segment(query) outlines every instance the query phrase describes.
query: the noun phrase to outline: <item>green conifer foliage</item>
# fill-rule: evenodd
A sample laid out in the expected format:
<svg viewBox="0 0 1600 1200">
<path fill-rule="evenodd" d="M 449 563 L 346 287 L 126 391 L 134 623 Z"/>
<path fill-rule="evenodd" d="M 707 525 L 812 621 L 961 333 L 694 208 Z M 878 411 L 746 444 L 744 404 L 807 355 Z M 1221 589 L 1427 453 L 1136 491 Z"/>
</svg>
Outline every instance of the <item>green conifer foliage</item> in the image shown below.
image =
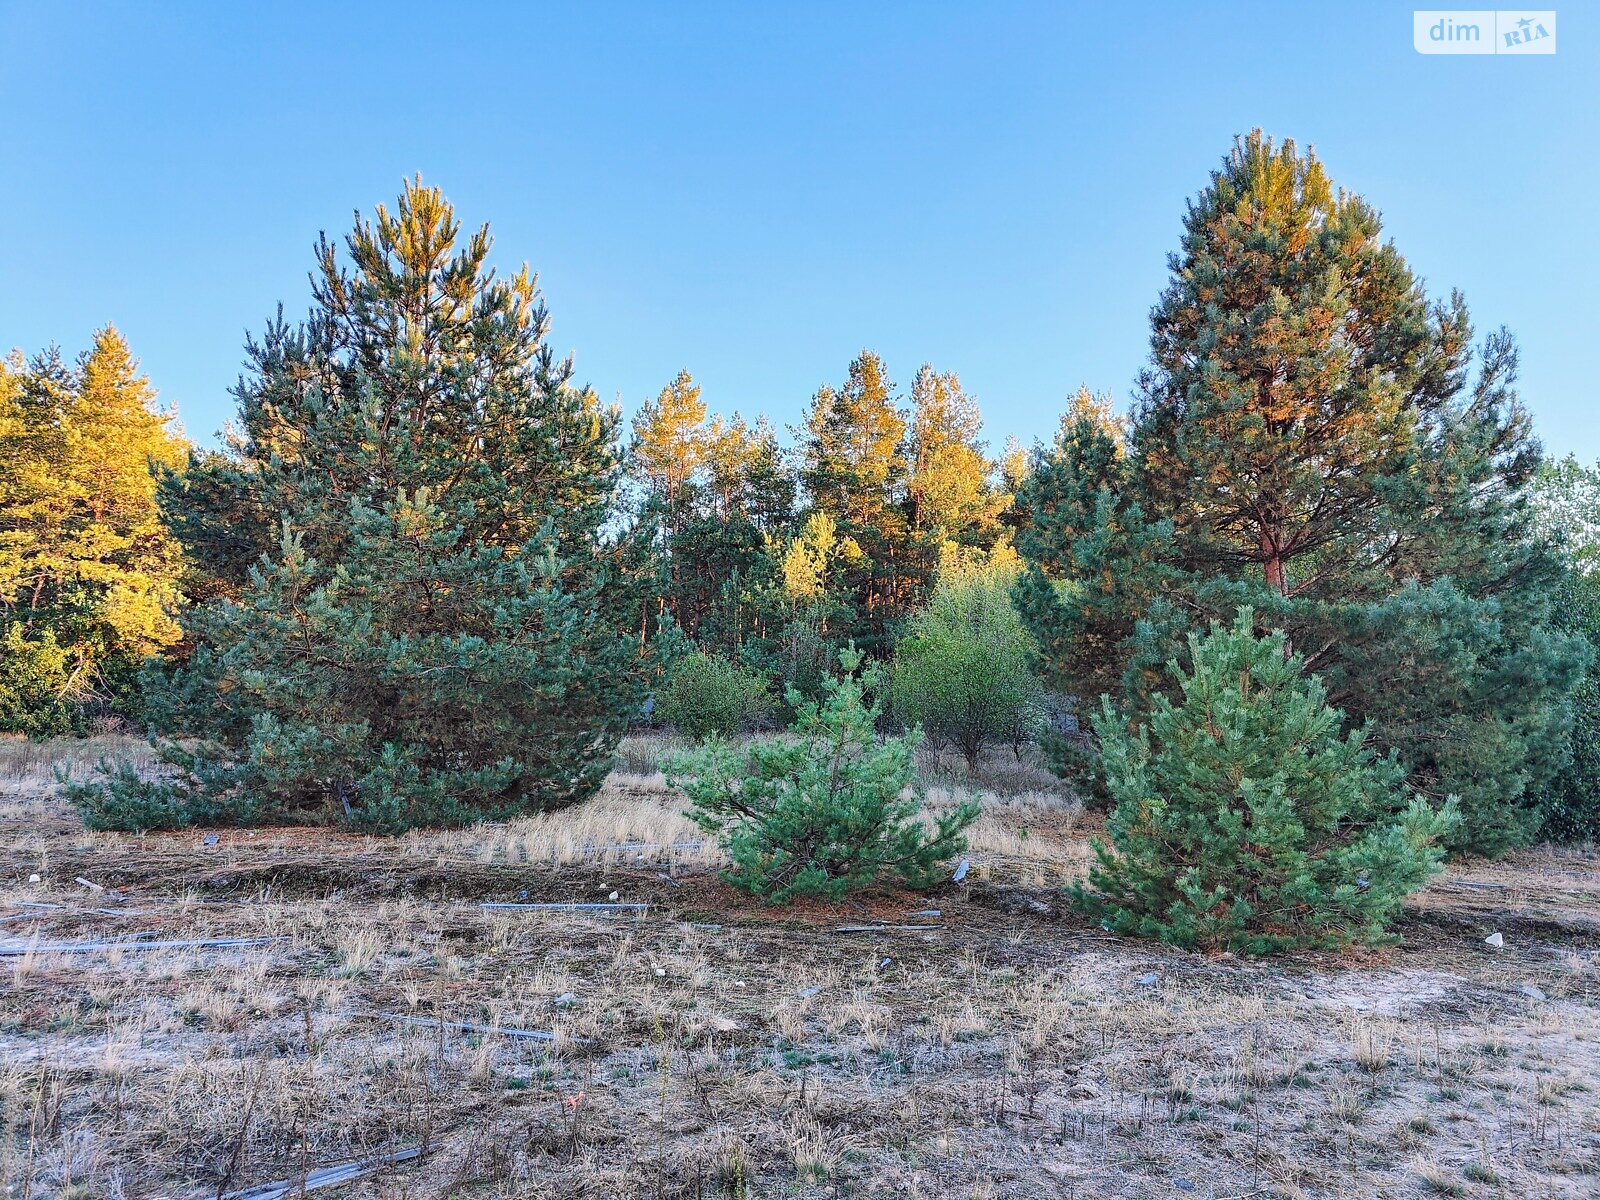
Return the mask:
<svg viewBox="0 0 1600 1200">
<path fill-rule="evenodd" d="M 348 238 L 348 268 L 324 238 L 312 316 L 295 328 L 277 320 L 250 350 L 253 372 L 239 385 L 243 431 L 230 453 L 167 494 L 173 504 L 193 504 L 181 526 L 226 562 L 229 539 L 218 527 L 242 512 L 270 514 L 279 525 L 268 552 L 252 565 L 232 564 L 234 582 L 186 618 L 191 659 L 150 681 L 146 694 L 176 773 L 162 798 L 122 773 L 98 794 L 77 794 L 92 824 L 280 819 L 329 821 L 390 831 L 564 806 L 593 794 L 641 694 L 636 646 L 623 631 L 641 602 L 635 593 L 644 555 L 630 536 L 604 533 L 618 476 L 617 417 L 570 383 L 571 364 L 556 361 L 546 341 L 548 319 L 526 269 L 502 282 L 487 265 L 488 229 L 464 238 L 449 203 L 419 181 L 407 185 L 395 214 L 382 208 Z"/>
<path fill-rule="evenodd" d="M 1535 534 L 1528 491 L 1541 454 L 1515 390 L 1516 349 L 1503 331 L 1475 345 L 1463 301 L 1432 304 L 1364 201 L 1332 187 L 1318 159 L 1256 133 L 1241 140 L 1188 210 L 1169 285 L 1152 315 L 1152 360 L 1134 414 L 1125 463 L 1105 465 L 1109 440 L 1086 428 L 1042 461 L 1026 488 L 1019 548 L 1033 565 L 1019 597 L 1053 685 L 1087 698 L 1112 689 L 1137 711 L 1166 685 L 1160 665 L 1185 653 L 1187 633 L 1250 604 L 1319 675 L 1353 728 L 1371 720 L 1374 745 L 1398 752 L 1412 787 L 1436 804 L 1457 795 L 1463 817 L 1451 836 L 1451 849 L 1493 853 L 1527 840 L 1537 825 L 1537 799 L 1566 756 L 1569 697 L 1587 658 L 1580 639 L 1551 621 L 1559 565 Z"/>
<path fill-rule="evenodd" d="M 964 829 L 978 816 L 977 802 L 970 800 L 928 822 L 921 815 L 914 765 L 915 736 L 878 739 L 875 729 L 880 707 L 866 701 L 866 691 L 879 683 L 875 669 L 856 675 L 862 656 L 850 649 L 841 653 L 845 676 L 828 681 L 822 701 L 808 701 L 791 687 L 788 701 L 798 713 L 792 737 L 762 740 L 741 748 L 714 738 L 669 765 L 669 780 L 691 800 L 690 818 L 718 838 L 734 863 L 724 877 L 731 883 L 777 904 L 803 894 L 835 899 L 892 874 L 915 888 L 936 881 L 941 865 L 965 848 Z"/>
<path fill-rule="evenodd" d="M 1015 544 L 1027 567 L 1015 586 L 1016 603 L 1037 643 L 1043 677 L 1050 686 L 1088 698 L 1119 688 L 1127 657 L 1124 647 L 1140 620 L 1147 619 L 1173 573 L 1167 563 L 1171 541 L 1171 523 L 1147 520 L 1135 489 L 1134 464 L 1128 459 L 1120 430 L 1104 410 L 1083 402 L 1083 396 L 1064 416 L 1054 445 L 1039 451 L 1019 490 L 1017 504 L 1021 520 Z"/>
<path fill-rule="evenodd" d="M 440 190 L 408 182 L 393 213 L 381 204 L 370 222 L 358 214 L 343 255 L 325 236 L 318 245 L 312 309 L 305 322 L 292 326 L 279 317 L 246 346 L 250 369 L 234 391 L 240 403 L 240 433 L 229 441 L 230 454 L 202 463 L 266 522 L 250 546 L 228 531 L 207 527 L 239 520 L 241 501 L 208 513 L 206 490 L 195 482 L 171 498 L 178 508 L 187 495 L 198 508 L 176 512 L 196 542 L 239 546 L 231 576 L 242 582 L 261 548 L 277 545 L 279 516 L 290 513 L 309 553 L 331 565 L 348 534 L 351 500 L 376 508 L 423 487 L 462 521 L 462 538 L 504 547 L 520 547 L 551 521 L 563 556 L 592 557 L 619 478 L 618 413 L 601 407 L 592 391 L 573 385 L 571 359 L 557 359 L 548 339 L 550 319 L 529 269 L 501 279 L 488 262 L 493 242 L 485 225 L 468 236 Z"/>
<path fill-rule="evenodd" d="M 1077 887 L 1075 901 L 1117 932 L 1154 936 L 1183 947 L 1266 953 L 1298 948 L 1331 948 L 1383 941 L 1402 903 L 1439 866 L 1442 840 L 1457 817 L 1453 800 L 1436 809 L 1415 795 L 1405 800 L 1404 768 L 1368 747 L 1365 731 L 1341 734 L 1341 714 L 1328 705 L 1324 686 L 1287 647 L 1281 631 L 1257 638 L 1253 612 L 1242 608 L 1232 626 L 1189 637 L 1189 670 L 1172 664 L 1178 699 L 1156 696 L 1147 722 L 1131 730 L 1106 699 L 1096 722 L 1114 805 L 1107 828 L 1110 845 L 1097 841 L 1089 888 Z"/>
</svg>

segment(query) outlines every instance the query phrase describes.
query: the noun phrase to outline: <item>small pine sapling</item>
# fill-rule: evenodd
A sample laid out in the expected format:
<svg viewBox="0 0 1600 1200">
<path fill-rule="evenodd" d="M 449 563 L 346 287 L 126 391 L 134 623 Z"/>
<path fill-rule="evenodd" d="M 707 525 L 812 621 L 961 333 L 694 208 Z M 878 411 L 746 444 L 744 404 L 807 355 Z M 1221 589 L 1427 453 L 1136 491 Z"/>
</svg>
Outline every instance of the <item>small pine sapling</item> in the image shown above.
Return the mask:
<svg viewBox="0 0 1600 1200">
<path fill-rule="evenodd" d="M 667 778 L 690 799 L 689 817 L 718 839 L 733 862 L 726 881 L 777 904 L 801 895 L 817 895 L 835 900 L 890 873 L 914 888 L 936 881 L 941 865 L 966 848 L 964 831 L 978 815 L 978 802 L 969 800 L 929 821 L 923 818 L 912 756 L 921 734 L 878 739 L 875 729 L 880 706 L 866 697 L 880 682 L 875 668 L 857 674 L 862 656 L 852 648 L 840 653 L 844 676 L 827 681 L 822 699 L 809 702 L 791 687 L 788 700 L 798 713 L 792 736 L 760 740 L 740 748 L 713 737 L 696 751 L 673 757 Z"/>
<path fill-rule="evenodd" d="M 1287 655 L 1282 631 L 1257 638 L 1252 610 L 1242 607 L 1232 628 L 1214 624 L 1207 636 L 1190 635 L 1192 671 L 1170 665 L 1180 693 L 1177 700 L 1156 696 L 1148 724 L 1131 731 L 1105 699 L 1096 723 L 1114 806 L 1107 825 L 1110 845 L 1097 841 L 1088 885 L 1073 889 L 1078 906 L 1116 932 L 1152 936 L 1182 947 L 1261 953 L 1383 942 L 1405 898 L 1438 869 L 1444 838 L 1458 818 L 1453 798 L 1436 810 L 1419 796 L 1404 797 L 1404 770 L 1394 757 L 1380 758 L 1366 744 L 1364 730 L 1340 734 L 1341 714 L 1329 705 L 1320 679 L 1304 673 L 1301 657 Z"/>
</svg>

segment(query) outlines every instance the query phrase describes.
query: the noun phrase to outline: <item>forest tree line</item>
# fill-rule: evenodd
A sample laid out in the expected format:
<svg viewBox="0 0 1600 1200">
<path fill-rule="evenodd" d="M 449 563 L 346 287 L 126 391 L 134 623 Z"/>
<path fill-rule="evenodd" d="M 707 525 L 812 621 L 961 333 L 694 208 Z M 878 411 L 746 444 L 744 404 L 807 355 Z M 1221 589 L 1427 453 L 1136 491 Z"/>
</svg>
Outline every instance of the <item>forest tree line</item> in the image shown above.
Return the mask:
<svg viewBox="0 0 1600 1200">
<path fill-rule="evenodd" d="M 1600 710 L 1594 683 L 1593 471 L 1545 459 L 1517 390 L 1517 347 L 1507 331 L 1475 331 L 1463 296 L 1430 297 L 1361 197 L 1335 189 L 1315 155 L 1256 134 L 1240 140 L 1193 201 L 1151 317 L 1150 357 L 1125 416 L 1086 389 L 1073 398 L 1048 444 L 986 443 L 978 402 L 943 365 L 922 365 L 901 388 L 880 356 L 865 350 L 816 392 L 787 436 L 767 416 L 714 409 L 685 370 L 625 423 L 551 347 L 548 315 L 532 273 L 495 274 L 487 226 L 466 234 L 442 193 L 416 181 L 343 240 L 318 242 L 308 316 L 272 319 L 247 346 L 236 421 L 219 451 L 189 447 L 113 328 L 74 364 L 50 350 L 0 368 L 0 724 L 31 737 L 86 732 L 114 716 L 152 731 L 171 769 L 155 780 L 122 768 L 77 795 L 89 821 L 132 828 L 293 818 L 391 830 L 552 809 L 592 795 L 628 727 L 656 719 L 705 735 L 781 725 L 836 684 L 841 650 L 880 662 L 881 722 L 946 740 L 974 763 L 987 745 L 1035 743 L 1089 803 L 1116 804 L 1100 701 L 1135 733 L 1198 667 L 1196 636 L 1248 627 L 1322 690 L 1340 728 L 1399 771 L 1400 790 L 1452 819 L 1437 831 L 1453 851 L 1497 853 L 1540 837 L 1592 838 L 1600 824 Z"/>
</svg>

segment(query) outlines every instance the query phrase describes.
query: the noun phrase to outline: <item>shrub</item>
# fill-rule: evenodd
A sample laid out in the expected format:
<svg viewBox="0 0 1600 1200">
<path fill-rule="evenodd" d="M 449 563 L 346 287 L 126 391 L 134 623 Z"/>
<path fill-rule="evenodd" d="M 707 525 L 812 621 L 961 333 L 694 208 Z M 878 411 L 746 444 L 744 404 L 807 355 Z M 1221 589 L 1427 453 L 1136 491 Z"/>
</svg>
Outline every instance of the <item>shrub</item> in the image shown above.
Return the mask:
<svg viewBox="0 0 1600 1200">
<path fill-rule="evenodd" d="M 922 818 L 913 765 L 916 735 L 878 740 L 874 731 L 880 708 L 864 699 L 876 676 L 871 669 L 857 677 L 860 655 L 852 649 L 840 653 L 846 675 L 828 682 L 822 701 L 807 701 L 791 688 L 788 699 L 799 714 L 793 736 L 767 739 L 739 749 L 713 737 L 695 752 L 675 757 L 668 765 L 668 780 L 690 799 L 689 817 L 718 839 L 734 863 L 724 879 L 775 904 L 808 893 L 835 899 L 890 872 L 912 886 L 925 886 L 937 878 L 940 865 L 965 848 L 964 829 L 977 817 L 978 805 L 969 800 L 929 824 Z"/>
<path fill-rule="evenodd" d="M 891 689 L 895 716 L 908 727 L 920 726 L 929 737 L 955 745 L 973 771 L 986 745 L 1008 742 L 1016 751 L 1036 734 L 1044 719 L 1044 691 L 1028 664 L 1032 644 L 1009 594 L 1018 570 L 1006 564 L 991 568 L 942 570 L 927 605 L 911 617 L 905 635 L 896 648 Z"/>
<path fill-rule="evenodd" d="M 803 611 L 792 616 L 779 630 L 767 655 L 778 678 L 783 684 L 782 692 L 787 709 L 789 689 L 793 688 L 803 699 L 816 700 L 824 696 L 842 641 L 828 632 L 826 616 L 841 617 L 841 609 L 828 612 Z M 793 712 L 790 708 L 784 715 L 792 720 Z"/>
<path fill-rule="evenodd" d="M 72 680 L 68 650 L 59 644 L 53 632 L 47 629 L 32 638 L 20 623 L 12 623 L 0 640 L 0 732 L 20 733 L 37 739 L 79 731 L 81 712 L 71 696 Z"/>
<path fill-rule="evenodd" d="M 173 775 L 143 776 L 129 761 L 100 761 L 98 778 L 90 782 L 72 781 L 63 773 L 58 776 L 63 795 L 77 807 L 87 828 L 94 830 L 122 830 L 140 833 L 200 825 L 226 824 L 249 825 L 261 815 L 244 794 L 236 797 L 233 803 L 220 803 L 194 780 L 215 778 L 216 770 L 190 756 L 188 772 Z"/>
<path fill-rule="evenodd" d="M 1231 629 L 1215 623 L 1206 637 L 1190 635 L 1191 673 L 1170 664 L 1181 694 L 1177 702 L 1157 696 L 1148 725 L 1130 732 L 1105 699 L 1097 723 L 1108 786 L 1116 802 L 1107 825 L 1111 846 L 1096 841 L 1089 888 L 1075 887 L 1075 902 L 1117 932 L 1156 936 L 1175 945 L 1256 953 L 1381 941 L 1403 900 L 1436 870 L 1443 851 L 1436 845 L 1458 819 L 1453 799 L 1436 811 L 1419 797 L 1403 800 L 1404 770 L 1393 756 L 1381 759 L 1365 745 L 1365 730 L 1340 736 L 1341 713 L 1329 706 L 1319 678 L 1304 674 L 1301 657 L 1287 655 L 1283 633 L 1256 638 L 1250 609 L 1241 609 Z"/>
<path fill-rule="evenodd" d="M 673 666 L 662 689 L 657 693 L 654 716 L 687 736 L 701 738 L 714 734 L 729 735 L 755 728 L 765 719 L 772 707 L 766 678 L 718 655 L 696 651 L 685 656 Z"/>
</svg>

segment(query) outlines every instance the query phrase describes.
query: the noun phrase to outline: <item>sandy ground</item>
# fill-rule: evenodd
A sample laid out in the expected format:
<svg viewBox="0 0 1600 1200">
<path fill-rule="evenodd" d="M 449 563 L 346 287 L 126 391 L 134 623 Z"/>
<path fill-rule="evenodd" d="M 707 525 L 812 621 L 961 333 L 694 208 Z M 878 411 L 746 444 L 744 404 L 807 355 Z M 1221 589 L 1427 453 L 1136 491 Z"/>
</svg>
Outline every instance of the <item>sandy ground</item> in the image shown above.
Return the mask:
<svg viewBox="0 0 1600 1200">
<path fill-rule="evenodd" d="M 654 748 L 632 744 L 601 796 L 576 812 L 468 831 L 383 840 L 306 829 L 94 836 L 50 792 L 54 768 L 80 769 L 106 746 L 0 744 L 0 1195 L 209 1198 L 283 1179 L 295 1196 L 324 1169 L 362 1160 L 372 1171 L 314 1195 L 409 1197 L 1319 1197 L 1600 1195 L 1600 875 L 1594 855 L 1546 850 L 1451 869 L 1414 901 L 1397 948 L 1337 958 L 1253 962 L 1205 958 L 1108 935 L 1065 910 L 1059 888 L 1083 871 L 1088 821 L 1039 774 L 998 761 L 972 785 L 986 796 L 967 881 L 920 894 L 884 892 L 842 905 L 770 910 L 718 882 L 716 860 L 654 772 Z M 483 902 L 646 904 L 642 910 L 492 909 Z M 128 948 L 136 940 L 261 939 L 244 945 Z M 948 803 L 966 782 L 937 774 L 931 798 Z M 932 928 L 838 931 L 878 923 Z"/>
</svg>

